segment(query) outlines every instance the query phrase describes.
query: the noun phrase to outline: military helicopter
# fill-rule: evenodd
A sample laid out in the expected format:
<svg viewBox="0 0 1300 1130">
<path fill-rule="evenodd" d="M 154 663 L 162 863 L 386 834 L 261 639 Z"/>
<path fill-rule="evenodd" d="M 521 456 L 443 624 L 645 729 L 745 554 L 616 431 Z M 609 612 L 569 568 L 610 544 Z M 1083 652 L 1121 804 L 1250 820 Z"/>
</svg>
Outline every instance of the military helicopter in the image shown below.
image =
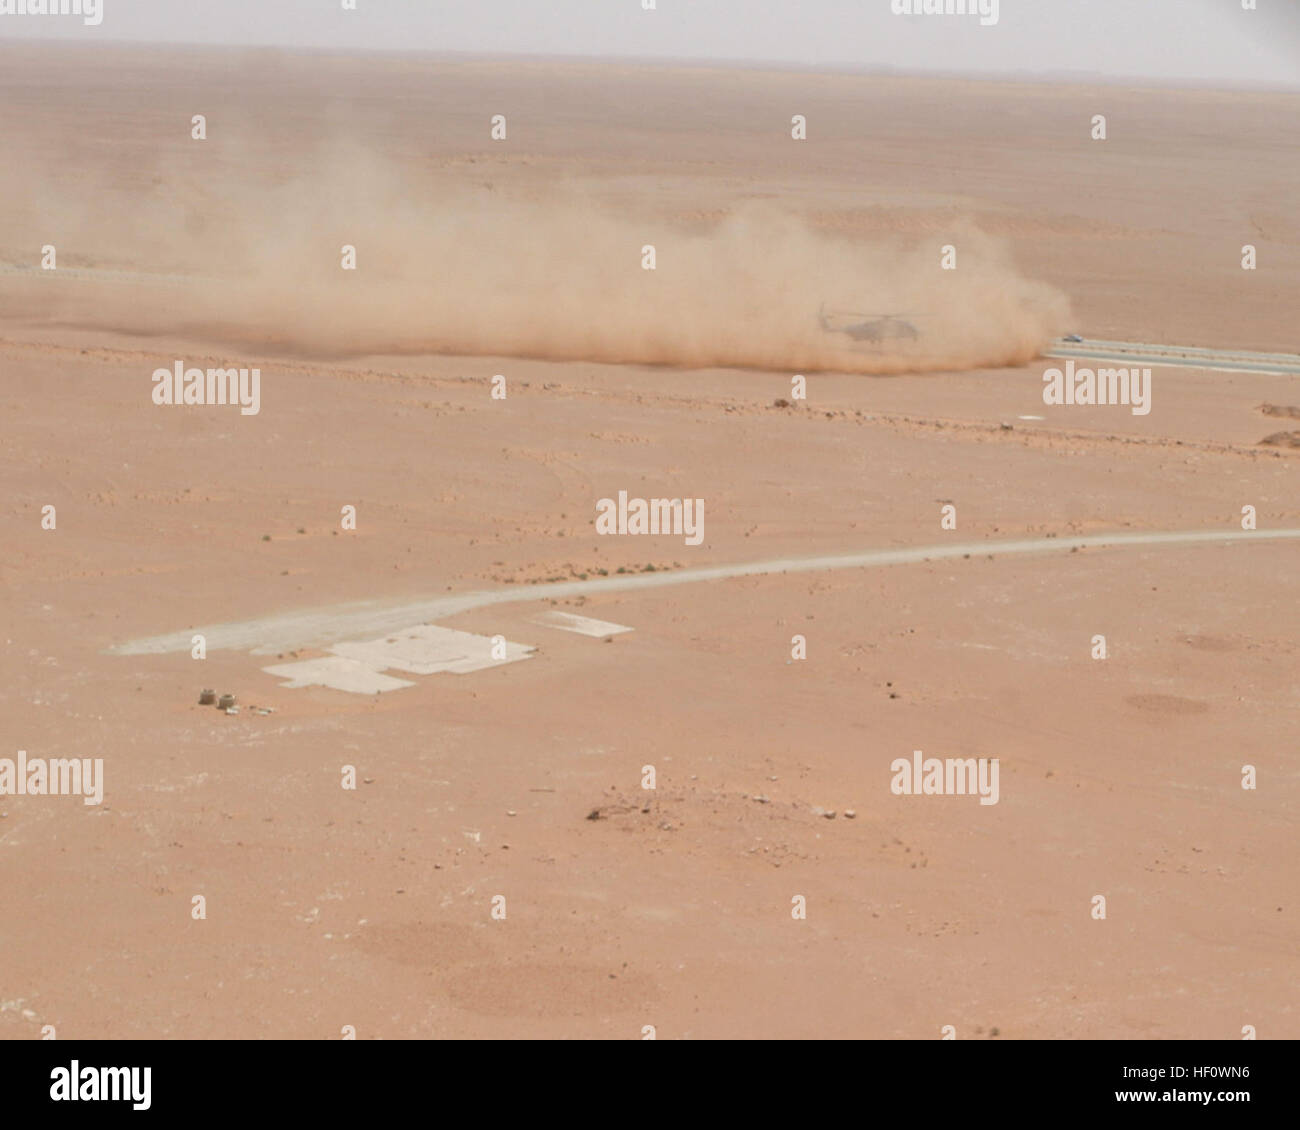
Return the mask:
<svg viewBox="0 0 1300 1130">
<path fill-rule="evenodd" d="M 922 315 L 880 314 L 863 314 L 826 311 L 823 304 L 819 308 L 819 321 L 824 332 L 844 333 L 854 341 L 882 344 L 885 340 L 918 340 L 920 332 L 908 318 Z"/>
</svg>

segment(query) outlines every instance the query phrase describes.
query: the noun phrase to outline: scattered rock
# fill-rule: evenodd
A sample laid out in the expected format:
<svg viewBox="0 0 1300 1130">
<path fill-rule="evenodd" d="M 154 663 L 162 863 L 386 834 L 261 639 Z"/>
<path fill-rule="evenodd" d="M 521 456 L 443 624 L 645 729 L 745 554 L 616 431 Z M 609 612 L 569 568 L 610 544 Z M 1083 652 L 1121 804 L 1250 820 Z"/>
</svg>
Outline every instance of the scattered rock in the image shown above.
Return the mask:
<svg viewBox="0 0 1300 1130">
<path fill-rule="evenodd" d="M 846 819 L 854 819 L 856 816 L 856 811 L 852 809 L 845 809 L 844 815 Z"/>
<path fill-rule="evenodd" d="M 1279 406 L 1266 403 L 1260 407 L 1260 411 L 1265 415 L 1279 417 L 1283 417 L 1300 418 L 1300 407 L 1290 406 Z"/>
<path fill-rule="evenodd" d="M 834 819 L 836 815 L 836 811 L 832 809 L 828 809 L 818 806 L 814 806 L 812 810 L 814 815 L 820 816 L 827 819 Z"/>
<path fill-rule="evenodd" d="M 759 794 L 752 797 L 752 800 L 761 804 L 766 804 L 770 802 L 768 796 Z"/>
</svg>

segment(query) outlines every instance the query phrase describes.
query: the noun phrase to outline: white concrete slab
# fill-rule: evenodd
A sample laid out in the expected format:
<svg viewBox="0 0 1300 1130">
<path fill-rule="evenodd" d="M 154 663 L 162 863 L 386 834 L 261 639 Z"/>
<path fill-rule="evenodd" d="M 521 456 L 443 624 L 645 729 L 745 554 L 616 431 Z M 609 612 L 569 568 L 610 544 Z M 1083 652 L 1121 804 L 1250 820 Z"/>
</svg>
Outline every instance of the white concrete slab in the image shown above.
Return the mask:
<svg viewBox="0 0 1300 1130">
<path fill-rule="evenodd" d="M 355 693 L 368 694 L 381 693 L 415 685 L 412 682 L 384 675 L 368 664 L 340 656 L 329 656 L 262 668 L 267 673 L 291 680 L 281 686 L 291 689 L 317 685 Z"/>
<path fill-rule="evenodd" d="M 329 656 L 263 668 L 267 673 L 292 680 L 282 686 L 290 689 L 316 685 L 362 694 L 374 694 L 416 685 L 409 681 L 382 674 L 390 669 L 418 675 L 428 675 L 447 672 L 461 674 L 528 658 L 536 649 L 531 646 L 505 641 L 503 657 L 495 658 L 492 653 L 493 638 L 431 625 L 418 625 L 398 630 L 378 639 L 345 641 L 331 647 Z"/>
<path fill-rule="evenodd" d="M 484 636 L 433 625 L 417 625 L 374 640 L 341 642 L 329 648 L 334 654 L 361 662 L 377 670 L 393 669 L 419 675 L 428 675 L 445 672 L 463 674 L 489 667 L 529 658 L 536 648 L 506 641 L 504 657 L 498 659 L 492 656 L 492 637 Z"/>
<path fill-rule="evenodd" d="M 540 625 L 593 637 L 601 638 L 616 634 L 633 631 L 631 627 L 569 613 L 552 610 L 535 617 L 532 622 Z"/>
</svg>

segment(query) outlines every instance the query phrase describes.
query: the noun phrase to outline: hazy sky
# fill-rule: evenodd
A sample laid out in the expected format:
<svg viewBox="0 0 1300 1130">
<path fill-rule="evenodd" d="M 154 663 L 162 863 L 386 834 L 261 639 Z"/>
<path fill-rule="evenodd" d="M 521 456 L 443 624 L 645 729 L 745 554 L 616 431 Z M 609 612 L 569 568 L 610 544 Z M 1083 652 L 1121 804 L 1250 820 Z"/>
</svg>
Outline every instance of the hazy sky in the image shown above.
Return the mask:
<svg viewBox="0 0 1300 1130">
<path fill-rule="evenodd" d="M 103 24 L 88 28 L 78 16 L 0 15 L 0 39 L 52 37 L 90 41 L 129 40 L 552 55 L 765 61 L 842 68 L 961 71 L 985 74 L 1094 75 L 1135 80 L 1199 80 L 1222 86 L 1263 82 L 1300 87 L 1300 0 L 1257 0 L 1258 11 L 1243 10 L 1243 0 L 998 0 L 998 23 L 982 27 L 978 16 L 893 15 L 890 0 L 656 0 L 656 10 L 643 11 L 642 0 L 356 0 L 357 11 L 343 11 L 341 0 L 103 0 Z M 1 9 L 19 0 L 0 0 Z"/>
</svg>

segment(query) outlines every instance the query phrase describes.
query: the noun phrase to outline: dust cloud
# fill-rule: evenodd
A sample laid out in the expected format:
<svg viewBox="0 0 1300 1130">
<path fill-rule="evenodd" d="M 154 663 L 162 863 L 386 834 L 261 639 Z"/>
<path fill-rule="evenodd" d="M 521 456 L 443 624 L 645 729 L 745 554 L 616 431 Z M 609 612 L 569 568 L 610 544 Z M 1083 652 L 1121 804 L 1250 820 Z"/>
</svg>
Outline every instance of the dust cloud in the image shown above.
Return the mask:
<svg viewBox="0 0 1300 1130">
<path fill-rule="evenodd" d="M 16 196 L 0 223 L 0 257 L 13 263 L 20 247 L 34 266 L 34 244 L 58 243 L 60 268 L 92 268 L 76 282 L 27 277 L 21 307 L 36 303 L 50 320 L 144 334 L 182 333 L 205 342 L 264 346 L 309 357 L 433 353 L 785 371 L 828 370 L 880 374 L 1020 365 L 1031 359 L 1069 323 L 1069 302 L 1057 288 L 1022 277 L 1000 243 L 971 226 L 931 240 L 855 239 L 818 230 L 806 217 L 770 201 L 739 201 L 711 225 L 688 222 L 647 195 L 644 208 L 602 199 L 598 187 L 576 181 L 469 189 L 345 145 L 278 176 L 247 160 L 211 167 L 161 165 L 133 184 L 87 172 L 73 185 L 41 177 L 42 190 Z M 869 318 L 898 314 L 917 329 L 917 340 L 855 341 L 818 321 L 820 306 Z M 166 284 L 95 276 L 94 269 L 186 277 Z M 956 247 L 956 270 L 940 269 L 942 244 Z M 355 246 L 357 270 L 341 269 L 343 245 Z M 4 294 L 15 300 L 15 275 L 0 277 Z M 654 246 L 655 270 L 642 269 L 646 246 Z"/>
</svg>

